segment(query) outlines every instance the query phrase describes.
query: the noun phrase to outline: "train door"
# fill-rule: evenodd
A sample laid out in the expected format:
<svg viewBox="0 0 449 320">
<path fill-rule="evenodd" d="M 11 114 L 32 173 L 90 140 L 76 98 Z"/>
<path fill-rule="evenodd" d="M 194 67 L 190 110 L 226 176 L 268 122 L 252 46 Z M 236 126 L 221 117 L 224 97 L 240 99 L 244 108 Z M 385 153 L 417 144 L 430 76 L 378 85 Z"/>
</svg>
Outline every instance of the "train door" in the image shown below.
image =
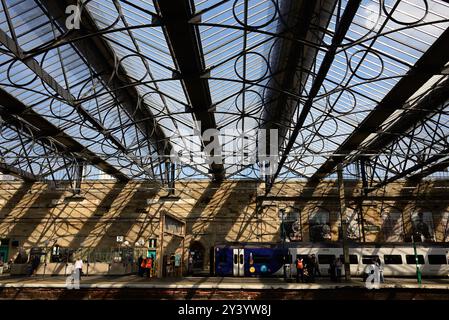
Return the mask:
<svg viewBox="0 0 449 320">
<path fill-rule="evenodd" d="M 233 249 L 233 275 L 243 277 L 244 275 L 244 249 Z"/>
</svg>

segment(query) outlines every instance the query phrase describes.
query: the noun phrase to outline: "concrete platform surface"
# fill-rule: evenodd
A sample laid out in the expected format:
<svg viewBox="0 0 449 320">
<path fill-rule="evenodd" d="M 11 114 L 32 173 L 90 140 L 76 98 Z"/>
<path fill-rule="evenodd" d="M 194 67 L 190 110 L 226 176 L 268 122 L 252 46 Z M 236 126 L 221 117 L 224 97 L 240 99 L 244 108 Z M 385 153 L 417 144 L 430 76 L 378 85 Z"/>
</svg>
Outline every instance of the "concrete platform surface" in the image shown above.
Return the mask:
<svg viewBox="0 0 449 320">
<path fill-rule="evenodd" d="M 342 281 L 338 283 L 332 282 L 328 279 L 324 279 L 318 278 L 315 283 L 302 283 L 286 282 L 280 278 L 255 278 L 191 277 L 179 278 L 151 279 L 143 278 L 133 275 L 125 276 L 90 276 L 81 278 L 80 288 L 97 288 L 101 289 L 114 288 L 139 288 L 146 289 L 150 288 L 167 289 L 193 289 L 254 290 L 269 290 L 278 289 L 282 290 L 317 289 L 334 289 L 365 288 L 365 283 L 359 278 L 354 278 L 349 282 Z M 66 288 L 66 277 L 60 276 L 52 276 L 12 277 L 4 275 L 0 277 L 0 288 Z M 416 279 L 404 278 L 386 278 L 384 283 L 380 284 L 380 289 L 428 289 L 449 290 L 449 279 L 423 279 L 421 286 L 419 286 Z"/>
</svg>

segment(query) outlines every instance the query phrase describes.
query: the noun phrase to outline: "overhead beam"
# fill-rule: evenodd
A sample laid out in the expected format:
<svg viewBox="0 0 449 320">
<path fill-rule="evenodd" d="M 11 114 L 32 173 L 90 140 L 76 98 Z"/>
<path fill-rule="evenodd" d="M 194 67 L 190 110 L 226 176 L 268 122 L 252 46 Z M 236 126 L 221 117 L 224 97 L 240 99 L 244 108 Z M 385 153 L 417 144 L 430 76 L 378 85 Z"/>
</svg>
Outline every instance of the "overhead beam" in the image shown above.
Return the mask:
<svg viewBox="0 0 449 320">
<path fill-rule="evenodd" d="M 449 152 L 449 148 L 447 148 L 438 154 L 436 154 L 421 162 L 402 171 L 398 174 L 383 181 L 369 188 L 370 192 L 374 190 L 378 189 L 388 184 L 398 180 L 404 178 L 413 173 L 425 168 L 424 170 L 419 172 L 413 176 L 408 179 L 417 179 L 421 176 L 423 177 L 427 175 L 437 171 L 441 168 L 442 170 L 446 165 L 447 167 L 448 159 L 440 163 L 436 164 L 432 166 L 433 164 L 440 160 L 448 157 Z M 427 166 L 431 166 L 432 167 L 426 168 Z"/>
<path fill-rule="evenodd" d="M 409 180 L 412 181 L 418 181 L 436 172 L 442 171 L 448 168 L 449 166 L 449 158 L 445 160 L 440 162 L 429 166 L 425 169 L 418 172 L 406 178 Z M 446 156 L 447 158 L 447 153 Z"/>
<path fill-rule="evenodd" d="M 286 147 L 283 152 L 276 171 L 266 188 L 265 193 L 269 193 L 287 158 L 309 113 L 312 107 L 314 100 L 320 89 L 333 62 L 338 47 L 342 42 L 353 20 L 362 0 L 349 0 L 338 24 L 335 31 L 330 48 L 326 53 L 321 63 L 318 73 L 317 73 L 310 90 L 306 101 L 303 106 L 299 117 L 292 132 Z"/>
<path fill-rule="evenodd" d="M 283 144 L 289 127 L 291 126 L 292 119 L 298 100 L 289 98 L 285 91 L 299 94 L 306 82 L 318 51 L 316 47 L 306 45 L 301 41 L 294 41 L 280 37 L 274 45 L 270 68 L 272 76 L 267 85 L 268 89 L 264 99 L 266 103 L 263 110 L 261 128 L 268 130 L 277 129 L 279 145 Z M 317 30 L 310 31 L 313 16 L 320 16 L 319 27 L 325 30 L 329 23 L 337 1 L 333 0 L 326 1 L 308 0 L 297 1 L 289 0 L 282 0 L 280 8 L 280 15 L 284 17 L 278 24 L 276 33 L 295 40 L 306 40 L 310 43 L 314 42 L 319 45 L 325 32 L 318 34 Z"/>
<path fill-rule="evenodd" d="M 65 32 L 69 32 L 68 36 L 71 38 L 82 38 L 82 40 L 75 41 L 73 44 L 83 56 L 87 62 L 99 75 L 104 83 L 109 87 L 128 114 L 135 122 L 137 127 L 145 134 L 161 156 L 169 156 L 172 147 L 168 139 L 162 129 L 156 122 L 154 116 L 141 97 L 133 83 L 134 81 L 130 79 L 124 67 L 119 61 L 113 49 L 106 39 L 100 36 L 89 37 L 89 34 L 94 34 L 100 31 L 89 11 L 85 9 L 81 12 L 80 28 L 68 30 L 66 26 L 67 13 L 65 13 L 67 6 L 79 4 L 74 0 L 39 0 L 48 13 L 58 24 L 61 29 Z M 116 71 L 121 77 L 111 77 Z"/>
<path fill-rule="evenodd" d="M 400 115 L 391 126 L 385 128 L 383 132 L 379 132 L 374 138 L 360 148 L 359 147 L 360 153 L 364 150 L 363 152 L 369 154 L 373 154 L 391 144 L 399 137 L 413 129 L 415 125 L 442 109 L 442 105 L 449 100 L 449 79 L 447 79 L 437 85 L 423 98 L 414 105 L 406 105 L 402 108 L 405 109 L 404 114 Z"/>
<path fill-rule="evenodd" d="M 83 107 L 70 92 L 69 90 L 61 86 L 50 74 L 46 72 L 34 58 L 26 58 L 22 49 L 6 32 L 0 29 L 0 43 L 4 45 L 13 55 L 28 67 L 31 71 L 51 88 L 69 105 L 76 110 L 79 115 L 94 128 L 98 131 L 106 135 L 113 145 L 124 154 L 125 154 L 127 158 L 152 176 L 154 174 L 147 171 L 141 161 L 137 160 L 135 156 L 129 157 L 130 153 L 128 149 L 121 141 L 111 134 L 109 130 L 105 127 L 86 110 Z"/>
<path fill-rule="evenodd" d="M 449 60 L 449 52 L 446 47 L 449 42 L 449 27 L 442 34 L 421 57 L 409 71 L 396 84 L 375 108 L 337 149 L 335 152 L 336 156 L 332 156 L 312 175 L 311 180 L 319 180 L 328 175 L 335 168 L 337 164 L 343 162 L 350 153 L 356 151 L 365 139 L 371 134 L 377 132 L 382 124 L 397 110 L 403 107 L 407 100 L 429 80 L 433 76 L 439 74 Z"/>
<path fill-rule="evenodd" d="M 214 113 L 208 110 L 212 108 L 212 101 L 207 76 L 198 27 L 188 22 L 194 16 L 194 10 L 192 1 L 188 0 L 180 0 L 162 1 L 158 0 L 154 2 L 158 11 L 162 17 L 162 22 L 168 45 L 171 51 L 180 74 L 178 75 L 183 85 L 184 90 L 191 107 L 191 111 L 195 117 L 201 124 L 201 134 L 210 129 L 218 130 L 217 129 Z M 214 180 L 219 181 L 223 180 L 225 176 L 225 170 L 222 160 L 220 164 L 214 161 L 210 166 L 210 170 Z M 223 159 L 221 154 L 216 155 L 211 152 L 212 159 L 217 157 Z M 213 138 L 216 145 L 218 145 L 218 135 L 214 135 Z M 208 144 L 204 141 L 202 141 L 203 146 Z"/>
<path fill-rule="evenodd" d="M 34 130 L 36 137 L 50 137 L 62 146 L 60 152 L 68 152 L 77 154 L 79 157 L 84 159 L 104 172 L 113 176 L 120 181 L 127 181 L 130 179 L 126 175 L 110 164 L 82 145 L 73 138 L 65 133 L 60 129 L 17 99 L 2 89 L 0 89 L 0 104 L 3 108 L 0 108 L 0 115 L 2 116 L 3 120 L 21 130 L 21 122 L 15 117 L 18 117 L 31 126 Z"/>
<path fill-rule="evenodd" d="M 15 167 L 0 161 L 0 171 L 4 174 L 14 176 L 19 178 L 25 181 L 26 182 L 35 182 L 38 180 L 37 177 L 30 173 L 20 168 Z"/>
</svg>

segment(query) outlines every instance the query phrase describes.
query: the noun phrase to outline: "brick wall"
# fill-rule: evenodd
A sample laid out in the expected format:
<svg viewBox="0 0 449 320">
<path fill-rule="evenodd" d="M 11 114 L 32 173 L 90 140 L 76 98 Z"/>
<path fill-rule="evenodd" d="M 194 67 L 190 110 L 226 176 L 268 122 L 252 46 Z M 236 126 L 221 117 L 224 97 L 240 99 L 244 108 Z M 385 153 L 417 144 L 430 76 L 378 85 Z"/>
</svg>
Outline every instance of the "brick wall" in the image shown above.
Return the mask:
<svg viewBox="0 0 449 320">
<path fill-rule="evenodd" d="M 159 189 L 155 184 L 132 182 L 123 184 L 106 181 L 85 182 L 82 187 L 83 201 L 66 203 L 63 198 L 71 194 L 63 183 L 56 188 L 43 183 L 27 184 L 16 182 L 0 181 L 0 239 L 18 240 L 21 246 L 27 248 L 56 243 L 63 247 L 82 248 L 110 248 L 117 246 L 115 237 L 122 234 L 132 247 L 140 239 L 159 238 L 160 227 L 159 218 L 160 211 L 164 210 L 185 220 L 187 224 L 186 249 L 192 241 L 197 241 L 204 245 L 207 262 L 210 246 L 216 243 L 233 241 L 242 242 L 280 242 L 280 220 L 278 216 L 279 208 L 285 208 L 287 213 L 296 210 L 300 215 L 303 241 L 309 241 L 309 217 L 317 210 L 328 212 L 333 242 L 338 240 L 339 218 L 338 188 L 335 182 L 330 181 L 311 187 L 302 182 L 292 182 L 275 185 L 268 198 L 261 199 L 264 194 L 264 184 L 247 181 L 232 181 L 219 184 L 205 181 L 188 181 L 176 184 L 177 201 L 163 201 L 159 198 L 167 194 L 166 190 Z M 365 241 L 387 241 L 394 238 L 385 219 L 390 211 L 395 211 L 401 217 L 392 233 L 403 232 L 407 236 L 411 230 L 411 213 L 418 211 L 431 212 L 436 241 L 448 241 L 448 211 L 449 199 L 447 190 L 449 183 L 444 181 L 422 183 L 419 187 L 397 182 L 362 199 L 359 183 L 349 181 L 345 183 L 347 206 L 355 211 L 354 219 L 358 219 L 354 225 L 358 228 L 363 215 Z M 164 245 L 169 253 L 180 249 L 180 241 L 165 236 Z M 15 255 L 15 249 L 11 248 L 11 255 Z M 152 199 L 149 204 L 146 199 Z"/>
</svg>

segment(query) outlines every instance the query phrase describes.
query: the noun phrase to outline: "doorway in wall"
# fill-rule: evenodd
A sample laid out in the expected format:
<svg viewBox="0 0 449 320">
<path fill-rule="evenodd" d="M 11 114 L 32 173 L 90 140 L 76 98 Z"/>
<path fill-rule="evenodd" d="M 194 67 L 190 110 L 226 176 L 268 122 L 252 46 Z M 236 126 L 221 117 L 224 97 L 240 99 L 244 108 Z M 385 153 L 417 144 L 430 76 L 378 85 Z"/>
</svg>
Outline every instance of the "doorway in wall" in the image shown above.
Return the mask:
<svg viewBox="0 0 449 320">
<path fill-rule="evenodd" d="M 192 274 L 203 271 L 204 265 L 205 248 L 200 242 L 196 241 L 195 241 L 191 243 L 189 250 L 189 268 L 190 274 Z"/>
</svg>

